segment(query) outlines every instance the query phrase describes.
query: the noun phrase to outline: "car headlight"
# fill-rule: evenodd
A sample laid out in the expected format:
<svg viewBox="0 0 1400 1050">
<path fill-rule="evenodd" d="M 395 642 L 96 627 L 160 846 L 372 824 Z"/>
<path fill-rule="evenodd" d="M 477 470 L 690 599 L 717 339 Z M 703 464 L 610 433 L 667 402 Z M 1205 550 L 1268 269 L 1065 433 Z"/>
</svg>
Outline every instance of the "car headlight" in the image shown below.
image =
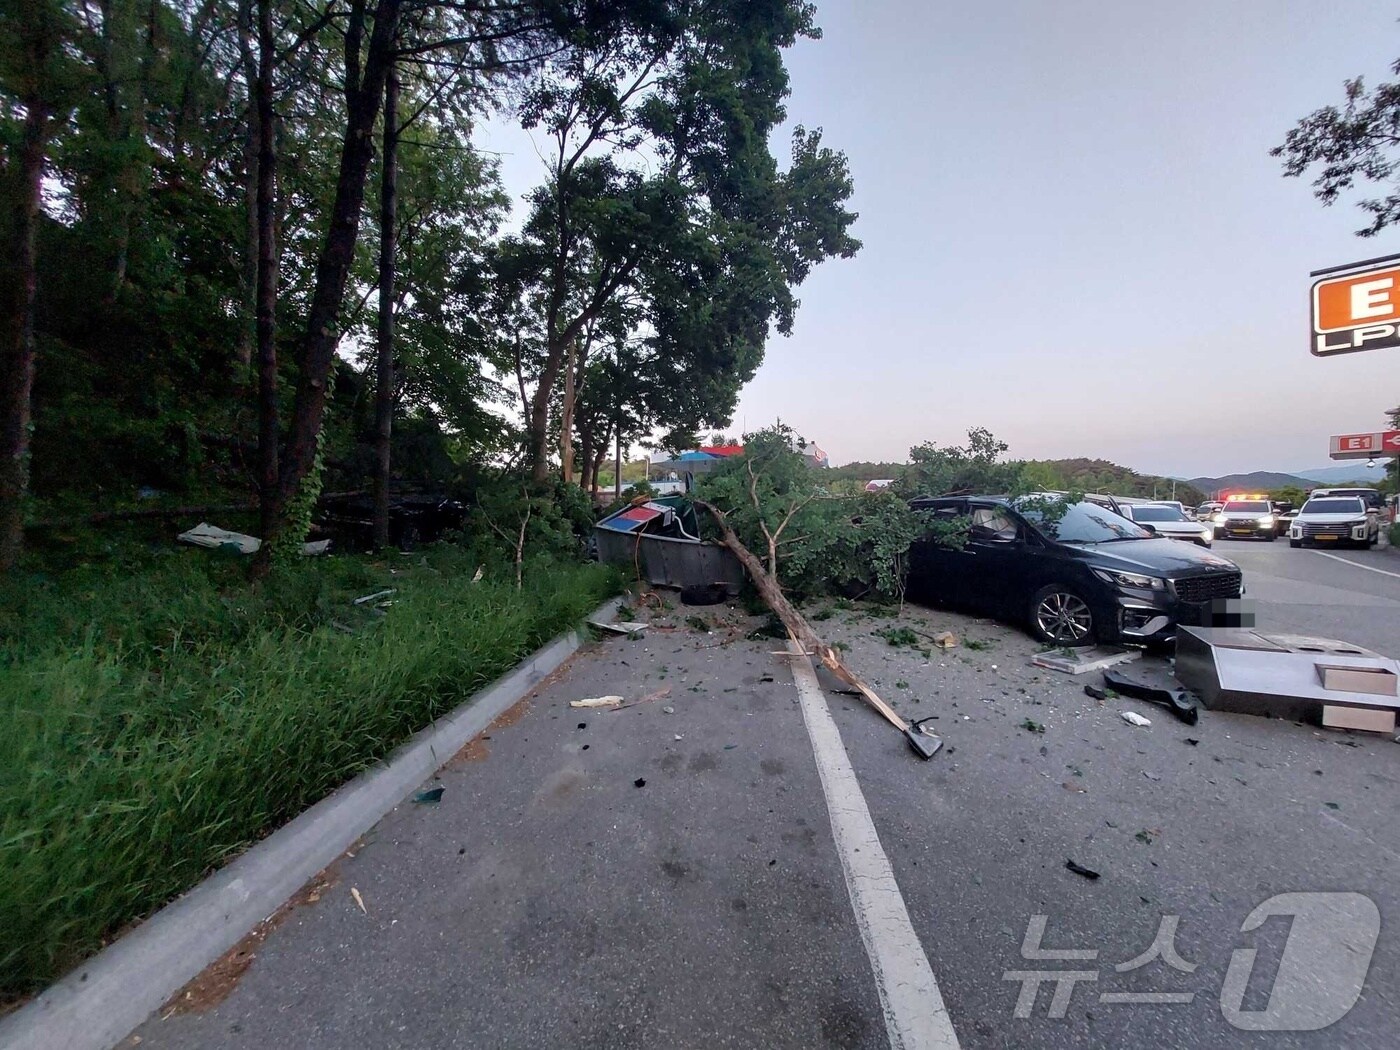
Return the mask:
<svg viewBox="0 0 1400 1050">
<path fill-rule="evenodd" d="M 1271 527 L 1275 524 L 1275 519 L 1273 515 L 1264 515 L 1258 519 L 1258 524 L 1263 527 Z"/>
<path fill-rule="evenodd" d="M 1115 586 L 1154 590 L 1165 590 L 1165 579 L 1146 575 L 1094 568 L 1092 573 L 1105 582 Z"/>
<path fill-rule="evenodd" d="M 1213 539 L 1213 531 L 1208 529 L 1202 529 L 1199 536 L 1204 540 L 1209 540 Z"/>
</svg>

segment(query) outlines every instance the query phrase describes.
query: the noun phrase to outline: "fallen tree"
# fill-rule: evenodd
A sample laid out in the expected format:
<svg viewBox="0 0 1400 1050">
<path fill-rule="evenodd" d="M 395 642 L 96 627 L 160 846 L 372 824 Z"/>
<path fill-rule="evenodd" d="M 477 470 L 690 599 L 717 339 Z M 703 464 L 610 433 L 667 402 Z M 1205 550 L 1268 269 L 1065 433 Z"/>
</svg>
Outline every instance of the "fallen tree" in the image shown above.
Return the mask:
<svg viewBox="0 0 1400 1050">
<path fill-rule="evenodd" d="M 762 598 L 787 629 L 791 638 L 800 645 L 805 654 L 816 657 L 832 674 L 858 691 L 863 698 L 904 735 L 912 748 L 924 759 L 931 758 L 942 745 L 942 739 L 924 732 L 918 724 L 911 724 L 898 715 L 869 685 L 843 664 L 835 649 L 823 642 L 812 627 L 787 598 L 775 578 L 764 566 L 758 557 L 743 544 L 729 523 L 727 515 L 713 504 L 702 499 L 695 499 L 695 503 L 712 516 L 721 534 L 721 541 L 739 560 Z M 776 535 L 770 539 L 770 551 L 776 548 Z"/>
</svg>

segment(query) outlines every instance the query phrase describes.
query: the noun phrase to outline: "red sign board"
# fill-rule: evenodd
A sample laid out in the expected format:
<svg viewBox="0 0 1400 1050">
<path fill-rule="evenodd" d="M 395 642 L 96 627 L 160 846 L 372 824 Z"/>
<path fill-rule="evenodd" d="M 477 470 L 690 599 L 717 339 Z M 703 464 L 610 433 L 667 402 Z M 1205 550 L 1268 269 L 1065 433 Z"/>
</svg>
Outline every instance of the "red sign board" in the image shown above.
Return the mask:
<svg viewBox="0 0 1400 1050">
<path fill-rule="evenodd" d="M 1400 430 L 1332 436 L 1330 457 L 1334 459 L 1364 459 L 1380 456 L 1400 456 Z"/>
</svg>

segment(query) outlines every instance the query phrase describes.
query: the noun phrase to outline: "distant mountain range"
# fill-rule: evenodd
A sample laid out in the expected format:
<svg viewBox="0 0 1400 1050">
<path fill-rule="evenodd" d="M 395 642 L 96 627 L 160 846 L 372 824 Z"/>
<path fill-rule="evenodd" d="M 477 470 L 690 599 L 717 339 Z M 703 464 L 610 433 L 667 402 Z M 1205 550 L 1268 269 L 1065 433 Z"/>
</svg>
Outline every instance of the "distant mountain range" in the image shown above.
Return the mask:
<svg viewBox="0 0 1400 1050">
<path fill-rule="evenodd" d="M 1293 474 L 1270 471 L 1258 471 L 1232 474 L 1219 477 L 1201 477 L 1189 479 L 1189 484 L 1210 495 L 1225 490 L 1243 490 L 1262 492 L 1288 487 L 1309 489 L 1320 484 L 1341 485 L 1353 482 L 1373 485 L 1384 478 L 1384 470 L 1380 467 L 1367 469 L 1363 461 L 1352 464 L 1305 470 Z"/>
</svg>

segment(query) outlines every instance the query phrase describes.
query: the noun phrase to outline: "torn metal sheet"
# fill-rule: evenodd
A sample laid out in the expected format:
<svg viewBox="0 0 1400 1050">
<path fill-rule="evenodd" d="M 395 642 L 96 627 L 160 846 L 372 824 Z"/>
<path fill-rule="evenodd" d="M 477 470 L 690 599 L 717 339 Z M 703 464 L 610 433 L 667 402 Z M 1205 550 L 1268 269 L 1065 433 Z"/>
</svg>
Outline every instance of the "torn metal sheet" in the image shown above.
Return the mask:
<svg viewBox="0 0 1400 1050">
<path fill-rule="evenodd" d="M 613 623 L 607 623 L 595 620 L 589 620 L 589 625 L 600 630 L 630 637 L 637 637 L 643 634 L 649 626 L 647 623 L 634 621 L 625 621 Z"/>
<path fill-rule="evenodd" d="M 1284 635 L 1265 635 L 1250 631 L 1186 627 L 1178 632 L 1175 673 L 1180 682 L 1198 694 L 1207 708 L 1327 724 L 1324 720 L 1325 708 L 1338 709 L 1330 715 L 1330 725 L 1348 721 L 1339 709 L 1366 710 L 1394 714 L 1400 710 L 1400 697 L 1325 687 L 1319 676 L 1318 666 L 1357 670 L 1379 670 L 1400 673 L 1400 664 L 1366 649 L 1337 640 Z M 1387 721 L 1381 716 L 1371 720 L 1378 725 Z"/>
<path fill-rule="evenodd" d="M 262 547 L 260 538 L 227 530 L 205 523 L 200 524 L 177 536 L 177 541 L 207 549 L 227 550 L 246 555 L 254 554 Z M 331 545 L 331 540 L 320 540 L 303 544 L 303 554 L 309 556 L 325 554 Z"/>
</svg>

